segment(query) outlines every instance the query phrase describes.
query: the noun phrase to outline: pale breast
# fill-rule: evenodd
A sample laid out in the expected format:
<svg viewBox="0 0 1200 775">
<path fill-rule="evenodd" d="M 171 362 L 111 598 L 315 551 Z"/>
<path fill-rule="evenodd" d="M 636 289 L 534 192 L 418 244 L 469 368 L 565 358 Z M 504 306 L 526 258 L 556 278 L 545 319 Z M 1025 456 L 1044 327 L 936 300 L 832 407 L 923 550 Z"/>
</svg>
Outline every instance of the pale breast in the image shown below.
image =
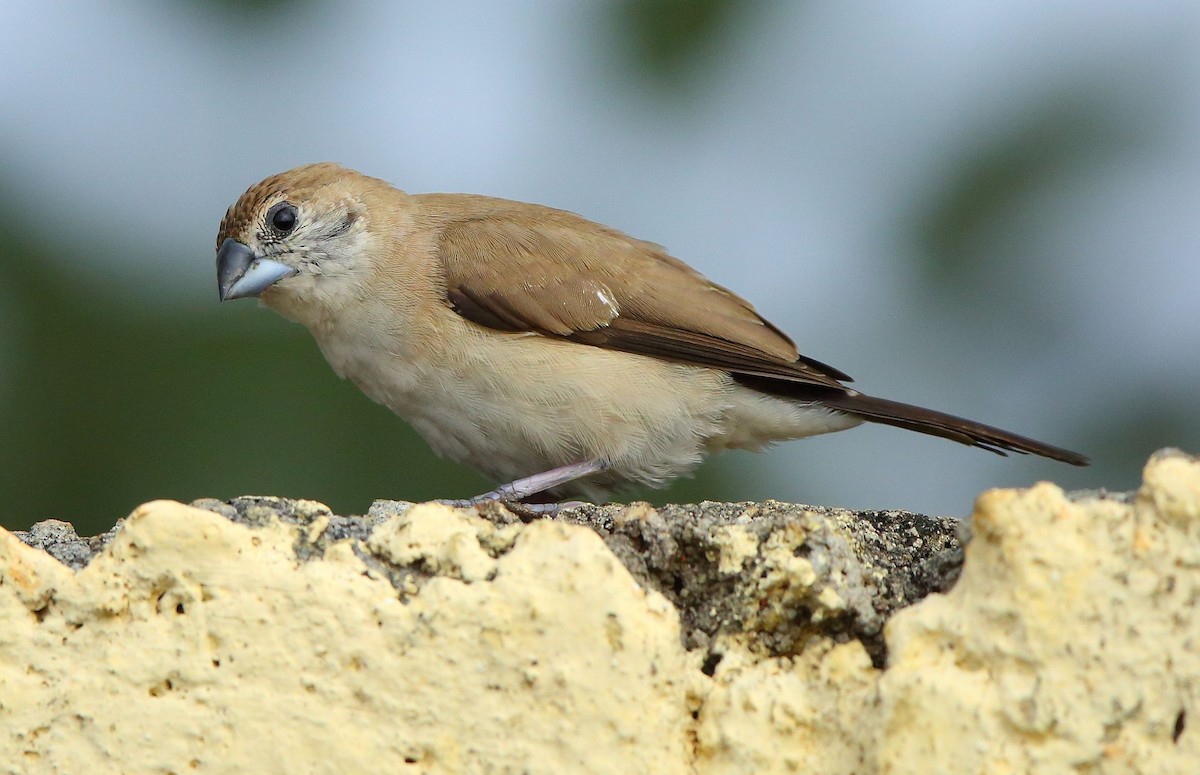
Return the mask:
<svg viewBox="0 0 1200 775">
<path fill-rule="evenodd" d="M 756 449 L 771 441 L 808 436 L 850 427 L 862 421 L 837 412 L 763 394 L 734 383 L 728 374 L 536 335 L 497 332 L 482 328 L 449 313 L 436 321 L 439 346 L 420 346 L 422 331 L 402 337 L 365 325 L 346 325 L 314 333 L 323 353 L 338 374 L 354 382 L 364 393 L 405 419 L 439 455 L 477 469 L 499 483 L 574 463 L 601 459 L 611 462 L 609 471 L 570 491 L 596 497 L 628 483 L 658 486 L 697 467 L 706 453 L 730 447 Z"/>
<path fill-rule="evenodd" d="M 500 482 L 584 460 L 609 459 L 613 483 L 628 481 L 656 485 L 698 465 L 707 439 L 723 433 L 722 420 L 733 384 L 725 374 L 533 335 L 499 333 L 482 329 L 451 314 L 439 322 L 455 330 L 442 331 L 441 348 L 418 348 L 377 333 L 344 333 L 370 331 L 369 327 L 349 326 L 314 334 L 333 369 L 410 423 L 437 453 L 480 470 Z"/>
</svg>

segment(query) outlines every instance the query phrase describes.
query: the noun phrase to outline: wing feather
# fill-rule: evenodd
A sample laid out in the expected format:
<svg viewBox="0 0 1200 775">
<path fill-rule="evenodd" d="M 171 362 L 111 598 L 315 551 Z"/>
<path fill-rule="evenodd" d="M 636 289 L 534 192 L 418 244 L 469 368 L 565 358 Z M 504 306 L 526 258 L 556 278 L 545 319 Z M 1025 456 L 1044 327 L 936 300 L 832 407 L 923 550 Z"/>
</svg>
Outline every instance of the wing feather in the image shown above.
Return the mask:
<svg viewBox="0 0 1200 775">
<path fill-rule="evenodd" d="M 447 301 L 459 315 L 480 325 L 500 331 L 536 333 L 591 345 L 742 374 L 840 388 L 850 377 L 831 367 L 799 355 L 793 342 L 742 298 L 713 282 L 651 243 L 640 241 L 565 211 L 483 197 L 455 198 L 468 211 L 448 216 L 440 229 L 439 252 L 445 271 Z"/>
</svg>

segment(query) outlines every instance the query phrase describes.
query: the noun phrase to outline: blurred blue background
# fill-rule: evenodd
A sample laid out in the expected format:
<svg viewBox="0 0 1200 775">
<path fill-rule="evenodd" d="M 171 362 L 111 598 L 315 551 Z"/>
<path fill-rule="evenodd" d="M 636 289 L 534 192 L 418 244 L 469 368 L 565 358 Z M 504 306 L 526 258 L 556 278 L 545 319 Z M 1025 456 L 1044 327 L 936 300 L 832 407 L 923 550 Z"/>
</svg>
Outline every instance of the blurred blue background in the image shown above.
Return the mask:
<svg viewBox="0 0 1200 775">
<path fill-rule="evenodd" d="M 374 498 L 420 499 L 474 495 L 492 484 L 434 456 L 402 422 L 333 376 L 304 330 L 249 302 L 217 305 L 213 241 L 224 210 L 251 182 L 301 163 L 332 159 L 414 191 L 472 191 L 558 206 L 654 241 L 751 300 L 810 356 L 850 372 L 862 390 L 962 414 L 1088 453 L 1096 462 L 1082 470 L 1035 458 L 1004 459 L 944 441 L 877 426 L 780 446 L 765 455 L 725 454 L 654 500 L 763 499 L 964 515 L 981 489 L 1052 479 L 1067 487 L 1133 488 L 1147 453 L 1168 444 L 1200 451 L 1200 218 L 1200 6 L 1193 2 L 734 2 L 201 2 L 56 3 L 10 0 L 0 5 L 0 521 L 12 528 L 53 516 L 92 533 L 147 499 L 273 494 L 320 499 L 342 512 L 362 513 Z"/>
</svg>

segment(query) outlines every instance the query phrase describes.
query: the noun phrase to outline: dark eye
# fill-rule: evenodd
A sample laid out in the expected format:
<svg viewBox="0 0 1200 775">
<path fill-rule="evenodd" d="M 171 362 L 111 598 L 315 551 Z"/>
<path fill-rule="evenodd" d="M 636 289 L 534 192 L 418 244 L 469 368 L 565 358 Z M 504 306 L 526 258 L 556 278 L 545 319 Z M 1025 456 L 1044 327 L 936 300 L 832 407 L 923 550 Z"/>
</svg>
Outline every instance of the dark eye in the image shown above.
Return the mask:
<svg viewBox="0 0 1200 775">
<path fill-rule="evenodd" d="M 268 212 L 267 219 L 278 233 L 282 234 L 286 234 L 293 230 L 296 224 L 297 218 L 297 212 L 295 207 L 288 203 L 284 202 L 276 205 Z"/>
</svg>

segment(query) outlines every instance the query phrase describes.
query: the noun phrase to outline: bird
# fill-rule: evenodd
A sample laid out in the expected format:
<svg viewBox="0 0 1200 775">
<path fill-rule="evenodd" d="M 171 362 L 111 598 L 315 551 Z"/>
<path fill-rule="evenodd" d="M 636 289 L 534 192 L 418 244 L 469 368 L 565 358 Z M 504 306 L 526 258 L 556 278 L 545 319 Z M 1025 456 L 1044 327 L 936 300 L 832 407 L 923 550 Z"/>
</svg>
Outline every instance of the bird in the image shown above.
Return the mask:
<svg viewBox="0 0 1200 775">
<path fill-rule="evenodd" d="M 861 393 L 843 371 L 799 353 L 793 340 L 740 297 L 655 245 L 561 209 L 474 194 L 410 194 L 386 182 L 328 162 L 299 166 L 255 183 L 228 208 L 216 237 L 219 300 L 251 298 L 309 330 L 333 371 L 409 423 L 437 454 L 475 469 L 499 484 L 487 493 L 451 502 L 461 506 L 500 501 L 553 511 L 565 497 L 603 502 L 615 492 L 636 485 L 658 488 L 696 468 L 707 455 L 729 448 L 759 451 L 773 443 L 848 429 L 869 421 L 937 436 L 996 453 L 1030 453 L 1081 467 L 1089 462 L 1083 455 L 979 422 Z"/>
</svg>

